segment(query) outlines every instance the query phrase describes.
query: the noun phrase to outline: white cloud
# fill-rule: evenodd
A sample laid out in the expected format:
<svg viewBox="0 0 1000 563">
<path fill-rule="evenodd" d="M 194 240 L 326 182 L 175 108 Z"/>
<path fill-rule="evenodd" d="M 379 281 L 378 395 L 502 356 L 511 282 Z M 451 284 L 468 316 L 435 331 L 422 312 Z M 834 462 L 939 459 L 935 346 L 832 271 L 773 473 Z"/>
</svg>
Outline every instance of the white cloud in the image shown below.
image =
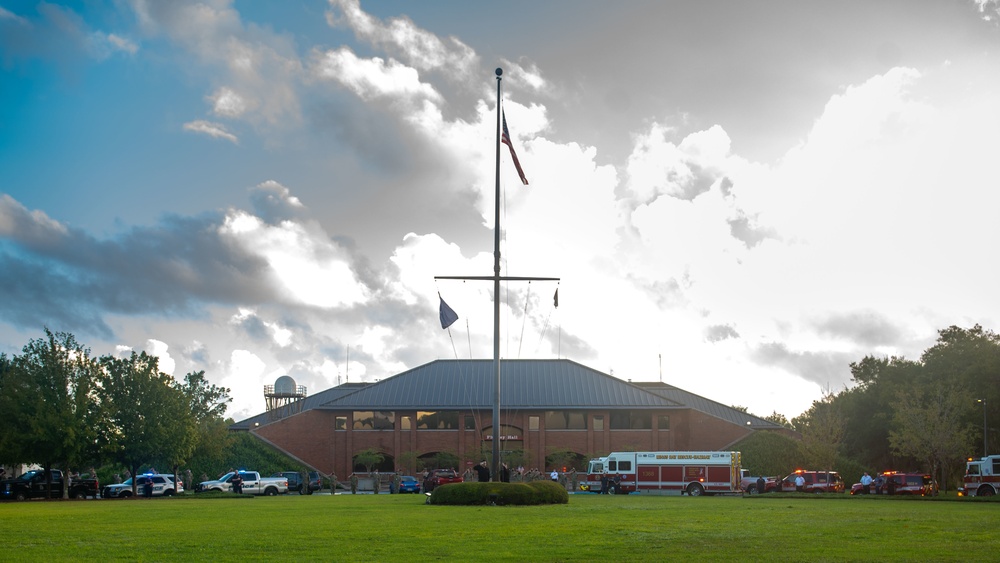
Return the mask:
<svg viewBox="0 0 1000 563">
<path fill-rule="evenodd" d="M 172 375 L 174 375 L 176 365 L 175 361 L 168 352 L 169 347 L 167 343 L 156 339 L 147 339 L 144 350 L 147 354 L 158 357 L 158 367 L 160 372 Z"/>
<path fill-rule="evenodd" d="M 196 120 L 184 124 L 183 129 L 189 131 L 204 134 L 214 138 L 224 139 L 236 144 L 239 142 L 237 137 L 227 131 L 224 125 L 217 123 L 201 120 Z"/>
<path fill-rule="evenodd" d="M 368 292 L 352 270 L 344 251 L 322 234 L 316 224 L 302 224 L 291 221 L 283 221 L 275 226 L 267 224 L 257 217 L 242 211 L 232 210 L 218 231 L 220 235 L 250 255 L 262 258 L 269 266 L 269 274 L 281 289 L 282 299 L 289 302 L 325 308 L 359 304 L 365 300 Z"/>
<path fill-rule="evenodd" d="M 327 12 L 327 19 L 330 25 L 335 27 L 346 26 L 353 30 L 358 37 L 399 57 L 408 65 L 421 70 L 442 72 L 454 79 L 465 79 L 472 75 L 478 65 L 478 57 L 472 49 L 453 36 L 443 40 L 434 34 L 419 28 L 410 20 L 404 17 L 391 19 L 387 23 L 383 23 L 361 9 L 359 0 L 329 0 L 331 10 Z"/>
</svg>

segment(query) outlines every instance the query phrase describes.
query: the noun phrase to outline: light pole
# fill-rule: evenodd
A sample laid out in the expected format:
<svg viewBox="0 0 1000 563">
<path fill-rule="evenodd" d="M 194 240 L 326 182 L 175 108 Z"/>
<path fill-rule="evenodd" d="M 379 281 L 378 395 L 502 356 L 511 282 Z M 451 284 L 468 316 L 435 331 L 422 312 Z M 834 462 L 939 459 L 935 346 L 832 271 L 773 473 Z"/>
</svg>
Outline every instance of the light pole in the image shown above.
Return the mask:
<svg viewBox="0 0 1000 563">
<path fill-rule="evenodd" d="M 987 444 L 988 442 L 987 438 L 988 434 L 987 425 L 987 402 L 985 398 L 981 399 L 976 400 L 983 405 L 983 414 L 984 418 L 983 429 L 983 433 L 984 457 L 988 456 Z"/>
</svg>

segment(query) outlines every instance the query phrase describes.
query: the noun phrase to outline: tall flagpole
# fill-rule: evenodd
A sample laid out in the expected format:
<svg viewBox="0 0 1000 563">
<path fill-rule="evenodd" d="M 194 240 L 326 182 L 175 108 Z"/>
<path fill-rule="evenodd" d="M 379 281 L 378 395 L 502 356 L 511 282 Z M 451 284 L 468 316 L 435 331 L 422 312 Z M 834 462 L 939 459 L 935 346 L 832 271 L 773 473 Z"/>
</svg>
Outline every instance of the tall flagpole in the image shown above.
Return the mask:
<svg viewBox="0 0 1000 563">
<path fill-rule="evenodd" d="M 500 281 L 501 265 L 500 242 L 501 237 L 500 214 L 500 174 L 501 128 L 502 111 L 501 96 L 502 68 L 498 67 L 495 71 L 497 83 L 497 123 L 495 141 L 495 211 L 494 254 L 494 322 L 493 357 L 495 377 L 493 412 L 492 471 L 493 479 L 499 482 L 500 470 L 500 406 L 501 386 L 500 349 Z"/>
<path fill-rule="evenodd" d="M 492 276 L 435 276 L 435 279 L 492 280 L 494 289 L 494 352 L 493 356 L 494 372 L 494 384 L 492 422 L 492 454 L 491 473 L 495 481 L 500 481 L 500 450 L 501 432 L 500 409 L 501 387 L 500 344 L 500 281 L 559 281 L 561 278 L 541 277 L 523 277 L 501 276 L 501 261 L 500 244 L 501 236 L 500 213 L 500 166 L 502 119 L 501 90 L 502 69 L 498 67 L 495 72 L 497 83 L 497 124 L 495 146 L 496 166 L 494 244 L 494 271 Z"/>
</svg>

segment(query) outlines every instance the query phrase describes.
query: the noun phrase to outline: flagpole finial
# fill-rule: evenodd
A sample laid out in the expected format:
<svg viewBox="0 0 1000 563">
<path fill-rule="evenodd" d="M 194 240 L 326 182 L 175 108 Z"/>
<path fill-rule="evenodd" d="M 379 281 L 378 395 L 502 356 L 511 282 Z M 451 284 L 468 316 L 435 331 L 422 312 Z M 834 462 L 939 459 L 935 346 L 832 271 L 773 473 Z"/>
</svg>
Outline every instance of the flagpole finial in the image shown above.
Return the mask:
<svg viewBox="0 0 1000 563">
<path fill-rule="evenodd" d="M 503 72 L 502 68 L 498 67 L 495 71 L 496 76 L 500 77 L 500 75 L 501 77 Z"/>
</svg>

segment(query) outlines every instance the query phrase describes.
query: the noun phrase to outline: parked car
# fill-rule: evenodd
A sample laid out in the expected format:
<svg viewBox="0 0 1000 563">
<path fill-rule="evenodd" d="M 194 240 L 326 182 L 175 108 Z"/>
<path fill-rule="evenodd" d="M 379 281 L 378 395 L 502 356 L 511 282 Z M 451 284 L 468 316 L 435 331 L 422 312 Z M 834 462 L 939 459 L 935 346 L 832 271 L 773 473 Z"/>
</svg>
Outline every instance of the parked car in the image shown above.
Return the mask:
<svg viewBox="0 0 1000 563">
<path fill-rule="evenodd" d="M 887 471 L 882 474 L 884 483 L 880 494 L 893 495 L 905 495 L 936 496 L 938 492 L 938 486 L 928 473 L 908 472 Z M 861 494 L 863 488 L 861 483 L 856 483 L 851 487 L 850 495 Z M 873 482 L 869 489 L 869 494 L 876 494 L 876 488 Z"/>
<path fill-rule="evenodd" d="M 845 490 L 845 485 L 843 480 L 839 473 L 832 471 L 797 470 L 783 479 L 780 483 L 780 492 L 796 492 L 795 479 L 801 475 L 805 482 L 803 488 L 804 492 L 819 493 L 843 493 Z"/>
<path fill-rule="evenodd" d="M 153 483 L 152 496 L 170 496 L 184 492 L 183 482 L 179 480 L 175 486 L 173 482 L 173 476 L 166 474 L 144 474 L 137 477 L 136 484 L 138 496 L 143 496 L 146 483 L 150 481 Z M 115 498 L 127 498 L 133 496 L 132 488 L 133 478 L 130 478 L 120 484 L 113 484 L 105 486 L 102 490 L 101 495 L 104 499 Z"/>
<path fill-rule="evenodd" d="M 300 472 L 288 471 L 278 472 L 271 475 L 272 478 L 285 478 L 288 482 L 288 493 L 297 492 L 300 494 L 306 494 L 306 490 L 302 487 L 301 476 Z M 308 474 L 309 481 L 308 488 L 308 493 L 318 491 L 322 489 L 322 478 L 318 471 L 310 471 Z"/>
<path fill-rule="evenodd" d="M 272 496 L 288 492 L 288 481 L 285 477 L 271 478 L 262 478 L 257 471 L 249 471 L 239 470 L 243 482 L 242 487 L 243 494 L 261 495 Z M 196 492 L 218 491 L 223 492 L 232 492 L 232 481 L 237 472 L 229 472 L 216 480 L 201 482 L 196 487 Z"/>
<path fill-rule="evenodd" d="M 3 480 L 0 484 L 0 498 L 22 501 L 34 498 L 62 498 L 63 474 L 61 470 L 51 468 L 48 480 L 44 470 L 34 470 L 28 471 L 16 478 Z M 83 499 L 90 497 L 96 498 L 99 491 L 99 483 L 97 479 L 71 479 L 68 489 L 70 498 Z M 51 483 L 51 489 L 49 485 L 49 479 Z"/>
<path fill-rule="evenodd" d="M 757 486 L 758 477 L 750 475 L 749 471 L 745 469 L 741 469 L 741 489 L 746 493 L 751 495 L 760 493 Z M 778 477 L 764 477 L 765 483 L 764 492 L 767 493 L 776 492 L 779 488 Z"/>
<path fill-rule="evenodd" d="M 400 479 L 399 489 L 398 491 L 400 494 L 405 493 L 419 493 L 421 490 L 421 485 L 418 479 L 412 476 L 402 476 Z"/>
<path fill-rule="evenodd" d="M 463 482 L 463 478 L 452 469 L 434 469 L 428 474 L 423 483 L 423 491 L 430 492 L 439 486 L 452 483 L 459 483 Z"/>
</svg>

